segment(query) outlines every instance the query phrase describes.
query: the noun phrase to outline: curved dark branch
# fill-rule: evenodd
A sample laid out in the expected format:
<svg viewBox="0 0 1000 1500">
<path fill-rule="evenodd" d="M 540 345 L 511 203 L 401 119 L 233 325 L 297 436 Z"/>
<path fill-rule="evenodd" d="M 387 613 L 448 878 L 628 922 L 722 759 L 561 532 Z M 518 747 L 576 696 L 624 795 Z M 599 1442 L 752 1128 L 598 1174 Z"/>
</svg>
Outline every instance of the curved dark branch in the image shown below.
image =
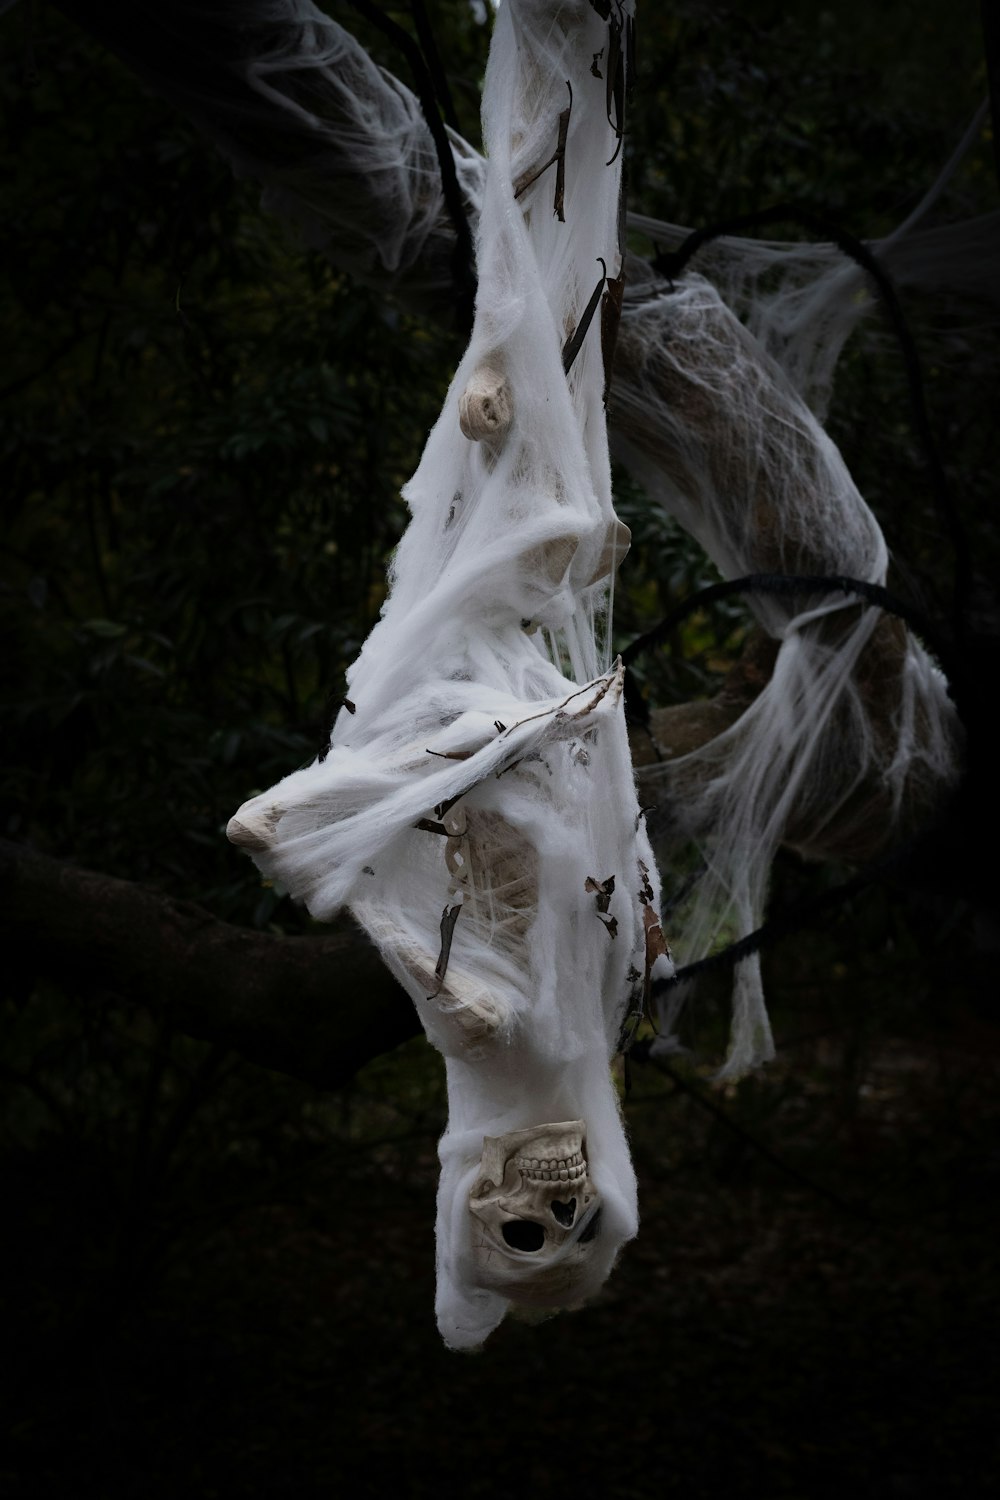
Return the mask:
<svg viewBox="0 0 1000 1500">
<path fill-rule="evenodd" d="M 439 95 L 445 116 L 454 130 L 457 126 L 445 76 L 439 61 L 425 13 L 419 5 L 414 12 L 422 45 L 417 44 L 406 30 L 380 10 L 371 0 L 348 0 L 354 8 L 393 42 L 407 58 L 425 119 L 433 140 L 441 175 L 441 186 L 456 238 L 453 266 L 456 295 L 456 321 L 466 336 L 471 331 L 476 287 L 475 252 L 467 209 L 462 195 L 451 147 L 439 107 Z M 426 59 L 420 45 L 429 53 Z"/>
<path fill-rule="evenodd" d="M 661 253 L 653 262 L 654 269 L 671 281 L 680 275 L 701 247 L 719 238 L 784 222 L 792 222 L 829 241 L 867 274 L 876 287 L 899 346 L 907 377 L 915 433 L 925 455 L 933 495 L 951 539 L 955 561 L 953 592 L 953 623 L 956 637 L 965 638 L 964 603 L 970 596 L 972 576 L 971 549 L 940 458 L 927 411 L 924 381 L 917 346 L 904 316 L 892 278 L 870 246 L 812 210 L 795 203 L 783 203 L 695 230 L 676 251 Z"/>
<path fill-rule="evenodd" d="M 309 0 L 127 0 L 57 0 L 58 8 L 208 136 L 229 160 L 238 175 L 261 184 L 267 208 L 301 227 L 312 246 L 327 250 L 340 269 L 404 297 L 416 310 L 446 317 L 475 289 L 456 285 L 455 274 L 467 279 L 473 240 L 451 145 L 431 92 L 425 106 L 435 121 L 433 130 L 413 93 L 377 66 L 357 41 Z M 366 134 L 394 142 L 388 160 L 363 149 Z M 405 32 L 417 65 L 423 65 L 419 50 Z"/>
</svg>

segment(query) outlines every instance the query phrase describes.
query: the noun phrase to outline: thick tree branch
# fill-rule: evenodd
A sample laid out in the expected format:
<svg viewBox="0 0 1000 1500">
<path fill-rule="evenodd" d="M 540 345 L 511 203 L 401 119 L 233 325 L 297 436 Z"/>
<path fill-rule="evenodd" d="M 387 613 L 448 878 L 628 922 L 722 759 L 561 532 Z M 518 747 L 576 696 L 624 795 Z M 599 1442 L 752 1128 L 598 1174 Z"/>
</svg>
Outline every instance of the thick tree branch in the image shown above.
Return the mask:
<svg viewBox="0 0 1000 1500">
<path fill-rule="evenodd" d="M 9 971 L 52 978 L 82 997 L 112 993 L 141 1003 L 187 1034 L 232 1048 L 253 1062 L 328 1089 L 343 1083 L 369 1060 L 419 1032 L 413 1006 L 360 933 L 347 925 L 329 937 L 295 938 L 258 933 L 222 922 L 200 907 L 120 879 L 80 869 L 0 839 L 0 923 Z"/>
</svg>

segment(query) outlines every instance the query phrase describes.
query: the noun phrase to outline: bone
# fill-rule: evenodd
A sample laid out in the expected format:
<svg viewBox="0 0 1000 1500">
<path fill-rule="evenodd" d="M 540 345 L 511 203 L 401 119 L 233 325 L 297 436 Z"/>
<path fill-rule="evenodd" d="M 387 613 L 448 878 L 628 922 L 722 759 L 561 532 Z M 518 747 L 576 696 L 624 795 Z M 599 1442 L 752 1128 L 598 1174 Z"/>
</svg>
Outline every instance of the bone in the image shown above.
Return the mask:
<svg viewBox="0 0 1000 1500">
<path fill-rule="evenodd" d="M 506 942 L 524 942 L 538 904 L 538 854 L 533 844 L 498 813 L 469 808 L 460 833 L 452 833 L 445 846 L 445 860 L 457 887 L 461 889 L 464 904 L 463 917 L 467 927 L 477 923 L 485 929 L 484 933 L 503 934 Z"/>
<path fill-rule="evenodd" d="M 353 914 L 380 948 L 390 967 L 397 970 L 397 978 L 405 976 L 421 990 L 460 1048 L 471 1056 L 508 1029 L 511 1019 L 510 1008 L 480 980 L 450 960 L 442 980 L 435 972 L 438 961 L 386 907 L 372 900 L 352 906 Z M 464 921 L 464 913 L 457 920 Z"/>
<path fill-rule="evenodd" d="M 464 436 L 472 441 L 498 443 L 505 436 L 513 421 L 513 403 L 509 382 L 503 371 L 494 364 L 483 364 L 475 370 L 459 399 L 459 423 Z"/>
<path fill-rule="evenodd" d="M 284 810 L 274 805 L 258 806 L 256 799 L 252 799 L 243 805 L 229 821 L 226 831 L 227 839 L 234 845 L 251 853 L 265 852 L 273 846 L 277 837 L 277 827 Z"/>
</svg>

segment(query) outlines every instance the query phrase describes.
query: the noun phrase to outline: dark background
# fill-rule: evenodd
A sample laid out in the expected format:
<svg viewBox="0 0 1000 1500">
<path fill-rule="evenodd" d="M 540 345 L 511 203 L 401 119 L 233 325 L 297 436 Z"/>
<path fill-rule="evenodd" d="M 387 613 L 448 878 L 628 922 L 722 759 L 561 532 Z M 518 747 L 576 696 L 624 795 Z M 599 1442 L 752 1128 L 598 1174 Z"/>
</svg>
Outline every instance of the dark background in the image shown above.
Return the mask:
<svg viewBox="0 0 1000 1500">
<path fill-rule="evenodd" d="M 433 1324 L 433 1204 L 444 1099 L 439 1060 L 421 1040 L 376 1058 L 342 1089 L 324 1092 L 174 1031 L 136 987 L 51 980 L 42 948 L 9 950 L 0 1048 L 4 1341 L 0 1494 L 15 1496 L 238 1496 L 354 1492 L 793 1496 L 985 1494 L 996 1485 L 997 1188 L 998 927 L 991 889 L 991 787 L 980 780 L 950 817 L 951 837 L 803 926 L 765 956 L 779 1060 L 757 1078 L 715 1089 L 696 1056 L 665 1073 L 637 1065 L 626 1109 L 640 1180 L 643 1230 L 595 1305 L 537 1327 L 509 1320 L 476 1358 L 444 1352 Z M 2 350 L 4 737 L 0 832 L 15 843 L 186 899 L 247 928 L 307 934 L 311 927 L 222 837 L 232 810 L 318 750 L 349 664 L 379 612 L 386 559 L 405 521 L 397 489 L 413 468 L 462 344 L 453 328 L 417 319 L 300 248 L 198 134 L 54 7 L 19 5 L 1 18 L 4 128 Z M 693 226 L 796 199 L 863 239 L 891 230 L 937 175 L 988 88 L 976 10 L 933 3 L 644 7 L 630 150 L 633 206 Z M 976 566 L 962 603 L 971 696 L 986 703 L 995 680 L 996 309 L 944 294 L 903 303 L 920 351 L 932 426 Z M 854 342 L 839 372 L 830 425 L 898 560 L 895 582 L 947 629 L 954 562 L 913 425 L 899 351 L 888 332 Z M 622 643 L 714 574 L 700 553 L 621 475 L 620 505 L 637 539 L 617 593 Z M 697 614 L 642 679 L 651 703 L 709 694 L 742 642 L 744 613 Z M 477 141 L 476 109 L 488 32 L 465 6 L 428 5 L 465 134 Z M 997 185 L 988 127 L 933 214 L 940 224 L 997 208 Z M 780 860 L 776 905 L 837 885 L 849 872 Z M 725 979 L 705 983 L 690 1025 L 710 1056 L 725 1012 Z M 408 82 L 405 60 L 344 6 L 332 11 Z"/>
</svg>

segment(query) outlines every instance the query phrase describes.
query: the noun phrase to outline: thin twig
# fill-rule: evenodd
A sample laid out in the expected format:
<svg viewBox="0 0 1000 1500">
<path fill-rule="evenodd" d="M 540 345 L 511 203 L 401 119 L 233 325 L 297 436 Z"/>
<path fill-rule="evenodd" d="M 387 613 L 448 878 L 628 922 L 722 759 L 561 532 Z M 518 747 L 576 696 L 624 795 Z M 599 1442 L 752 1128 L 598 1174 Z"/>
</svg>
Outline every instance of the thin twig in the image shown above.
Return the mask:
<svg viewBox="0 0 1000 1500">
<path fill-rule="evenodd" d="M 573 100 L 571 81 L 567 79 L 566 84 L 569 91 L 569 105 L 559 114 L 558 121 L 557 146 L 551 157 L 538 169 L 526 176 L 519 179 L 515 186 L 514 195 L 515 201 L 555 163 L 557 164 L 556 185 L 554 201 L 554 212 L 560 222 L 565 222 L 564 209 L 565 183 L 565 151 Z"/>
</svg>

